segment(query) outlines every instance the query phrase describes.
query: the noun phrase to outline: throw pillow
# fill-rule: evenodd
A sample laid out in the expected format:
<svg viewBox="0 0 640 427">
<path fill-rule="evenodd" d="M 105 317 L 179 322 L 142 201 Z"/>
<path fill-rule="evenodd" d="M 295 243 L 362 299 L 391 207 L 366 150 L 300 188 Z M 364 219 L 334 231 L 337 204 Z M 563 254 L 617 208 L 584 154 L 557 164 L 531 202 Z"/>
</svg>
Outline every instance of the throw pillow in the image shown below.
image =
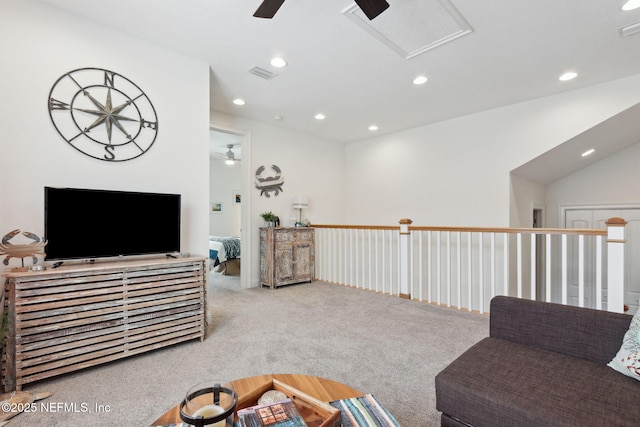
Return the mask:
<svg viewBox="0 0 640 427">
<path fill-rule="evenodd" d="M 621 347 L 616 355 L 611 361 L 608 366 L 623 374 L 640 381 L 640 308 L 633 317 L 628 331 L 625 333 Z"/>
</svg>

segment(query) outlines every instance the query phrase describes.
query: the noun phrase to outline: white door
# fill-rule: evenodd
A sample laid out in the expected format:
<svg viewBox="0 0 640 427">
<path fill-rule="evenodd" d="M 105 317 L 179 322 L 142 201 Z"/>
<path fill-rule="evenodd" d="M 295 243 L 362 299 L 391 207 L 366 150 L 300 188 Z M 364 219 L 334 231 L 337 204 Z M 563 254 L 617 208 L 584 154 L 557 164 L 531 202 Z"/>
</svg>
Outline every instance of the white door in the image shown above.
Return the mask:
<svg viewBox="0 0 640 427">
<path fill-rule="evenodd" d="M 596 228 L 605 229 L 607 220 L 614 217 L 624 218 L 628 223 L 625 228 L 625 294 L 624 303 L 629 306 L 629 313 L 633 314 L 638 310 L 640 294 L 640 208 L 597 209 L 567 208 L 565 212 L 565 228 Z M 595 268 L 592 263 L 585 263 L 585 307 L 595 307 Z M 578 263 L 572 263 L 569 267 L 568 275 L 569 285 L 569 298 L 571 304 L 578 305 Z M 587 244 L 585 250 L 587 259 L 592 259 L 592 255 L 595 250 L 592 244 Z M 577 242 L 571 242 L 568 248 L 569 259 L 572 259 L 573 250 L 577 252 Z M 606 282 L 606 251 L 603 251 L 603 287 Z M 603 306 L 606 307 L 607 296 L 606 289 L 603 289 Z"/>
</svg>

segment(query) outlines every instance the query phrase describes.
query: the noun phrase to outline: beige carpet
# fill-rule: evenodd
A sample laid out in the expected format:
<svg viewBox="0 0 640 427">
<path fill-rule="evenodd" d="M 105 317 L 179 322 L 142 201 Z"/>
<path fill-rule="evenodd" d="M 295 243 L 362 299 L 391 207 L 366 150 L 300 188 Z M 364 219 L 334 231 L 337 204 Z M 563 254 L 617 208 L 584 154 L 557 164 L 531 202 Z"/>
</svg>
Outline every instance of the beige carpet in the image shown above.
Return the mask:
<svg viewBox="0 0 640 427">
<path fill-rule="evenodd" d="M 44 402 L 57 412 L 46 412 L 38 405 L 35 412 L 19 414 L 8 426 L 147 426 L 168 409 L 179 402 L 189 387 L 205 379 L 233 379 L 265 373 L 304 373 L 333 379 L 375 396 L 392 412 L 403 427 L 439 426 L 439 415 L 435 409 L 434 378 L 439 371 L 468 347 L 488 334 L 488 317 L 326 283 L 299 284 L 276 289 L 240 289 L 237 278 L 212 274 L 208 292 L 209 314 L 208 338 L 203 342 L 195 341 L 29 385 L 24 389 L 31 392 L 51 391 L 55 394 Z"/>
</svg>

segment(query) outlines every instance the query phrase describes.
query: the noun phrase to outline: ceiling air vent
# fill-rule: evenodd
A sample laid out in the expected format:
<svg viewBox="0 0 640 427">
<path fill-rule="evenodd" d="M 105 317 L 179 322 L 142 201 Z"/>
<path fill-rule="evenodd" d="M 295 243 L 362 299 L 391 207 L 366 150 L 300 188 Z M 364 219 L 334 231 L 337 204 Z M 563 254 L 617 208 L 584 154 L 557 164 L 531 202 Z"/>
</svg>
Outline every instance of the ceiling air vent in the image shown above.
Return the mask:
<svg viewBox="0 0 640 427">
<path fill-rule="evenodd" d="M 261 78 L 268 80 L 270 80 L 277 76 L 278 75 L 262 68 L 255 66 L 249 70 L 249 73 Z"/>
<path fill-rule="evenodd" d="M 627 37 L 640 32 L 640 21 L 639 21 L 632 24 L 630 24 L 621 28 L 619 28 L 619 33 L 620 37 Z"/>
</svg>

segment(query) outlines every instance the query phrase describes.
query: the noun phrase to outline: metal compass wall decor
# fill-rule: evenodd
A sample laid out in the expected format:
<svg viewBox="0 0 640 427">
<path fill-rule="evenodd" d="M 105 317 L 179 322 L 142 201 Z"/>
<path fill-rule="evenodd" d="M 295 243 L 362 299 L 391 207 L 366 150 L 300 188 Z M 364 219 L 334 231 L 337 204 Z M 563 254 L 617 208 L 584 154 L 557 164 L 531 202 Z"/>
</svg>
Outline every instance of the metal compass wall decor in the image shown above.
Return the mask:
<svg viewBox="0 0 640 427">
<path fill-rule="evenodd" d="M 158 130 L 158 119 L 154 108 L 149 98 L 135 83 L 118 73 L 100 68 L 80 68 L 64 74 L 54 83 L 49 94 L 48 105 L 50 117 L 56 129 L 66 142 L 79 151 L 93 158 L 106 161 L 124 161 L 136 158 L 148 151 L 155 141 Z"/>
<path fill-rule="evenodd" d="M 256 171 L 255 175 L 257 180 L 255 184 L 256 188 L 260 190 L 260 195 L 269 198 L 272 191 L 276 197 L 282 190 L 283 192 L 282 186 L 284 183 L 284 179 L 281 174 L 281 171 L 279 167 L 275 165 L 271 165 L 271 169 L 276 173 L 272 176 L 263 177 L 262 174 L 265 170 L 265 166 L 260 166 Z"/>
</svg>

